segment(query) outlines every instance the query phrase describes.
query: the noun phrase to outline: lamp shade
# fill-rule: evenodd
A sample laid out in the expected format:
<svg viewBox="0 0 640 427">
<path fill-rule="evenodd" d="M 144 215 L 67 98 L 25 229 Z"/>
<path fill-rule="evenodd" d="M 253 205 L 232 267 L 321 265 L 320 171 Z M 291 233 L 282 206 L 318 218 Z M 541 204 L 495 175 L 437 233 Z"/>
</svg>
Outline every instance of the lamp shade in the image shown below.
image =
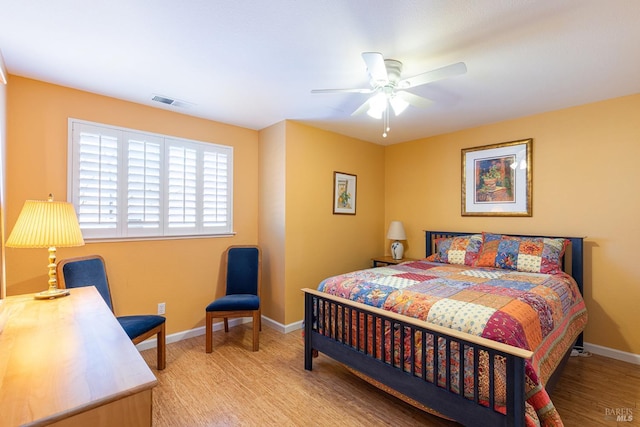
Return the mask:
<svg viewBox="0 0 640 427">
<path fill-rule="evenodd" d="M 389 99 L 389 103 L 390 103 L 393 109 L 395 115 L 398 116 L 409 106 L 409 103 L 396 94 Z"/>
<path fill-rule="evenodd" d="M 38 248 L 83 246 L 84 242 L 74 207 L 71 203 L 50 200 L 44 201 L 27 200 L 24 205 L 16 223 L 6 243 L 6 247 L 21 248 Z"/>
<path fill-rule="evenodd" d="M 390 224 L 387 235 L 387 239 L 394 240 L 406 240 L 406 236 L 405 231 L 403 225 L 401 221 L 392 221 Z"/>
</svg>

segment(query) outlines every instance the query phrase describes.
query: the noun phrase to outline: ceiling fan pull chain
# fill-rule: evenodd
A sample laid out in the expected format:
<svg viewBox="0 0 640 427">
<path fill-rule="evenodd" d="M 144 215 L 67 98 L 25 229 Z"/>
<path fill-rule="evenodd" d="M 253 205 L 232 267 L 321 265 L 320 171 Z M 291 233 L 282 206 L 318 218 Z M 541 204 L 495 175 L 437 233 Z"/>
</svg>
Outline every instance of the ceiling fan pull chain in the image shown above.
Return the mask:
<svg viewBox="0 0 640 427">
<path fill-rule="evenodd" d="M 383 111 L 383 131 L 382 135 L 384 139 L 385 138 L 387 137 L 387 133 L 388 125 L 387 127 L 388 117 L 388 108 Z"/>
<path fill-rule="evenodd" d="M 390 129 L 389 109 L 389 105 L 387 103 L 387 106 L 384 111 L 383 114 L 383 135 L 382 133 L 383 138 L 386 138 Z"/>
</svg>

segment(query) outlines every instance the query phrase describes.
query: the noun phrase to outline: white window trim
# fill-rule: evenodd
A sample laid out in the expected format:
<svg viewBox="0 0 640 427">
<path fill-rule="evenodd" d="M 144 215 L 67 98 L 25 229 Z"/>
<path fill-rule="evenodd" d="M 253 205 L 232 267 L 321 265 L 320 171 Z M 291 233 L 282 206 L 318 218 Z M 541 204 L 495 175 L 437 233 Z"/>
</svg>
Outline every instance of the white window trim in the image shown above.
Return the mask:
<svg viewBox="0 0 640 427">
<path fill-rule="evenodd" d="M 114 126 L 72 118 L 68 118 L 68 123 L 67 200 L 71 202 L 79 214 L 79 155 L 74 138 L 74 124 L 108 129 L 106 133 L 118 135 L 118 201 L 117 226 L 112 229 L 96 229 L 86 228 L 82 229 L 85 240 L 96 242 L 102 241 L 159 240 L 191 238 L 222 237 L 234 235 L 233 226 L 233 147 L 209 142 L 205 142 Z M 198 162 L 196 201 L 196 227 L 170 229 L 168 225 L 168 162 L 167 153 L 170 144 L 177 144 L 197 150 L 200 155 L 207 151 L 226 156 L 226 219 L 223 227 L 204 227 L 203 222 L 203 214 L 202 203 L 204 198 L 203 183 L 202 158 Z M 127 227 L 127 175 L 127 153 L 126 146 L 128 139 L 123 137 L 130 134 L 142 135 L 161 142 L 161 164 L 160 168 L 162 176 L 160 180 L 160 225 L 159 230 Z"/>
</svg>

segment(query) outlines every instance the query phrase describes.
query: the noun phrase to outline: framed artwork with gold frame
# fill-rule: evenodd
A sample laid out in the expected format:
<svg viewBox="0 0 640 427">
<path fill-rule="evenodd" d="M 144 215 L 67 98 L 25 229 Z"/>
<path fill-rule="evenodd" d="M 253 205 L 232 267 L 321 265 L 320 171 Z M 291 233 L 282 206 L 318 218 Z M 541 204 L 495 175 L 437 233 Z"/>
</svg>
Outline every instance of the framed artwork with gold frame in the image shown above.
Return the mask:
<svg viewBox="0 0 640 427">
<path fill-rule="evenodd" d="M 462 149 L 462 204 L 461 208 L 462 216 L 532 216 L 532 139 L 519 140 L 465 149 Z"/>
<path fill-rule="evenodd" d="M 341 172 L 334 172 L 333 214 L 343 214 L 356 215 L 357 176 Z"/>
</svg>

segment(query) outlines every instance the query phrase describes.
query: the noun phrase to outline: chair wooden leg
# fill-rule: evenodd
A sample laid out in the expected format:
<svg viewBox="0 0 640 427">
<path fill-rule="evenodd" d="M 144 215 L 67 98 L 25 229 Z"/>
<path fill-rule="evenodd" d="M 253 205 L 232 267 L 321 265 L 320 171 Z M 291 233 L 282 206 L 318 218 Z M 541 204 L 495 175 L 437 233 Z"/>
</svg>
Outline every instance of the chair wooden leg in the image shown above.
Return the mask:
<svg viewBox="0 0 640 427">
<path fill-rule="evenodd" d="M 259 349 L 259 341 L 260 319 L 260 311 L 255 311 L 253 314 L 253 326 L 252 324 L 253 332 L 253 351 L 258 351 Z"/>
<path fill-rule="evenodd" d="M 212 351 L 212 340 L 213 324 L 212 326 L 213 317 L 211 312 L 206 312 L 205 329 L 205 342 L 206 340 L 205 347 L 206 353 L 211 353 Z"/>
<path fill-rule="evenodd" d="M 157 335 L 157 370 L 161 370 L 165 369 L 166 365 L 166 335 L 165 324 L 163 323 L 160 331 Z"/>
<path fill-rule="evenodd" d="M 229 329 L 228 318 L 224 317 L 226 318 L 223 318 L 224 326 L 224 330 L 227 334 L 229 331 Z"/>
</svg>

